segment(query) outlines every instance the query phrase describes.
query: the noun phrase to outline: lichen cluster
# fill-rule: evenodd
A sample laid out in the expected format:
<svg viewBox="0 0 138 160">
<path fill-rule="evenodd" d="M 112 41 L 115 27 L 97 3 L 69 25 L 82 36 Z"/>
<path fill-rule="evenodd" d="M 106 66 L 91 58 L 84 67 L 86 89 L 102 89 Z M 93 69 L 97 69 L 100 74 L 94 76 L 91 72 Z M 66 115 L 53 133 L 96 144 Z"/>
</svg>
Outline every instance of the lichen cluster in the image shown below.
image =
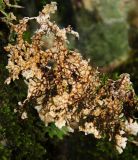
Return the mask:
<svg viewBox="0 0 138 160">
<path fill-rule="evenodd" d="M 24 102 L 19 104 L 22 106 L 28 101 L 35 98 L 37 104 L 35 107 L 38 112 L 41 119 L 47 125 L 53 121 L 58 128 L 65 126 L 72 132 L 76 129 L 78 129 L 86 134 L 93 134 L 97 138 L 107 137 L 111 140 L 115 141 L 117 150 L 121 153 L 126 146 L 127 138 L 129 134 L 136 135 L 138 131 L 138 125 L 136 121 L 133 121 L 132 114 L 135 108 L 137 102 L 130 78 L 128 74 L 124 74 L 120 75 L 119 79 L 115 81 L 110 79 L 103 83 L 98 70 L 90 66 L 88 61 L 83 59 L 80 53 L 76 51 L 69 50 L 67 44 L 68 44 L 67 35 L 68 33 L 73 35 L 79 37 L 78 33 L 72 30 L 70 26 L 66 28 L 60 29 L 55 22 L 51 22 L 50 18 L 50 14 L 55 12 L 57 8 L 55 1 L 50 4 L 46 5 L 38 17 L 24 18 L 18 22 L 20 24 L 11 24 L 11 28 L 17 35 L 16 44 L 9 44 L 5 49 L 9 54 L 7 69 L 9 70 L 9 77 L 6 81 L 7 85 L 13 80 L 18 79 L 21 74 L 23 76 L 28 87 L 28 91 L 27 98 Z M 23 39 L 23 35 L 27 28 L 27 22 L 34 19 L 40 25 L 32 37 L 30 43 Z M 23 117 L 28 117 L 24 111 Z"/>
</svg>

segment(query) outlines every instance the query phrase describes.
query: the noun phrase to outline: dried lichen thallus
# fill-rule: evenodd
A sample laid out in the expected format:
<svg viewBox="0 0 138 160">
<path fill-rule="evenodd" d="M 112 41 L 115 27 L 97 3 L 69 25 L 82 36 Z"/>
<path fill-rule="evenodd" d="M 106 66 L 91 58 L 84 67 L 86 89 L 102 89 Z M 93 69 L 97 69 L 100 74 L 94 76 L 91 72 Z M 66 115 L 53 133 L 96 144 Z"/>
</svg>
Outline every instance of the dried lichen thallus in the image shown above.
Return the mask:
<svg viewBox="0 0 138 160">
<path fill-rule="evenodd" d="M 67 45 L 68 43 L 67 38 L 67 34 L 71 34 L 77 37 L 79 37 L 78 33 L 72 30 L 70 26 L 66 28 L 60 29 L 55 22 L 51 22 L 50 15 L 56 11 L 57 7 L 55 1 L 50 4 L 47 4 L 39 14 L 37 17 L 25 18 L 19 21 L 19 24 L 11 24 L 11 30 L 17 33 L 16 45 L 9 44 L 5 49 L 8 53 L 9 58 L 7 67 L 10 75 L 6 82 L 8 85 L 13 80 L 18 79 L 21 74 L 27 83 L 28 87 L 28 93 L 25 102 L 30 100 L 32 97 L 36 99 L 37 104 L 35 108 L 38 112 L 41 119 L 47 125 L 53 121 L 58 128 L 65 126 L 72 132 L 73 132 L 75 128 L 88 134 L 93 134 L 97 138 L 107 137 L 110 141 L 114 141 L 117 149 L 121 154 L 126 146 L 128 135 L 136 135 L 138 131 L 138 123 L 132 119 L 128 112 L 130 110 L 134 110 L 137 102 L 135 93 L 132 87 L 132 83 L 130 82 L 130 78 L 128 74 L 124 74 L 120 75 L 119 79 L 115 81 L 109 79 L 104 86 L 100 77 L 100 73 L 94 68 L 90 66 L 88 61 L 83 59 L 80 53 L 68 49 Z M 26 30 L 28 21 L 34 19 L 40 24 L 40 26 L 31 38 L 31 43 L 29 43 L 23 39 L 23 34 Z M 48 39 L 48 43 L 41 43 L 44 37 Z M 23 117 L 27 118 L 27 114 L 23 113 Z"/>
</svg>

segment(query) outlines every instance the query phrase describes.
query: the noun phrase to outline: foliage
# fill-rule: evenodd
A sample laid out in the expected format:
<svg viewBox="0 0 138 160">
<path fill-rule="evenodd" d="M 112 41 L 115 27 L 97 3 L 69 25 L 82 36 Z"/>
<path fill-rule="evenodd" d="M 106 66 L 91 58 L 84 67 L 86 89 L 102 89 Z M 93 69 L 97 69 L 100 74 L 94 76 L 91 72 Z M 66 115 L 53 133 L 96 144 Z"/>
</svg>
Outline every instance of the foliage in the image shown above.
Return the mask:
<svg viewBox="0 0 138 160">
<path fill-rule="evenodd" d="M 23 7 L 16 4 L 19 0 L 15 0 L 14 3 L 15 4 L 10 4 L 9 0 L 0 0 L 0 12 L 6 17 L 8 21 L 15 19 L 15 18 L 12 12 L 7 12 L 7 7 L 8 9 L 11 8 L 21 8 Z"/>
</svg>

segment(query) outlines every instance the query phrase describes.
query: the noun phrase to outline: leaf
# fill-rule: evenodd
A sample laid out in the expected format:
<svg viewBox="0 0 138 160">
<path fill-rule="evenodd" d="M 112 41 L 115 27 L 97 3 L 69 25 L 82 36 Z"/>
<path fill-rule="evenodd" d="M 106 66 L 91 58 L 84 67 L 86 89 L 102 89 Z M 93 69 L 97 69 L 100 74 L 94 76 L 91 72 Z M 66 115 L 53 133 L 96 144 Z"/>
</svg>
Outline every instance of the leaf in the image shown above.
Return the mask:
<svg viewBox="0 0 138 160">
<path fill-rule="evenodd" d="M 0 0 L 0 12 L 3 11 L 4 11 L 5 7 L 5 5 L 3 1 L 4 0 Z"/>
<path fill-rule="evenodd" d="M 67 135 L 68 131 L 69 130 L 65 127 L 62 127 L 62 129 L 58 129 L 53 122 L 52 124 L 47 127 L 46 126 L 46 131 L 51 138 L 56 137 L 60 138 L 58 139 L 63 139 L 64 135 Z"/>
</svg>

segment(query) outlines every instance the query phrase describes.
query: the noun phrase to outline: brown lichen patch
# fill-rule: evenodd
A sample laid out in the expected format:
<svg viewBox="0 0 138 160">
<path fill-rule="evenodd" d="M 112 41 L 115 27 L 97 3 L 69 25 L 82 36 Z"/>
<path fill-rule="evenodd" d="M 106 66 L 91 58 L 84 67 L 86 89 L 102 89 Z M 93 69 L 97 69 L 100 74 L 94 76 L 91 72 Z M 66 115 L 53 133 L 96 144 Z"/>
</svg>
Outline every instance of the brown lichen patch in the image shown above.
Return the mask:
<svg viewBox="0 0 138 160">
<path fill-rule="evenodd" d="M 90 66 L 88 61 L 84 60 L 80 53 L 68 49 L 67 44 L 69 43 L 67 39 L 67 33 L 69 33 L 79 37 L 77 32 L 73 31 L 70 26 L 66 28 L 61 29 L 54 23 L 50 21 L 50 14 L 55 12 L 56 8 L 56 3 L 53 2 L 43 8 L 38 17 L 24 18 L 16 25 L 11 25 L 11 29 L 17 33 L 16 45 L 9 45 L 4 49 L 9 52 L 8 56 L 9 56 L 7 68 L 9 71 L 10 77 L 5 81 L 9 84 L 11 80 L 19 79 L 19 74 L 23 76 L 28 86 L 27 102 L 28 101 L 33 98 L 37 103 L 35 107 L 37 110 L 42 121 L 47 125 L 52 122 L 55 122 L 56 126 L 60 128 L 67 126 L 71 132 L 72 131 L 77 128 L 87 134 L 93 133 L 96 138 L 101 138 L 106 135 L 111 140 L 115 140 L 118 151 L 121 153 L 125 146 L 127 138 L 125 136 L 128 134 L 136 135 L 138 131 L 137 123 L 133 122 L 129 123 L 129 119 L 131 118 L 131 114 L 128 110 L 135 110 L 136 100 L 134 91 L 128 74 L 124 74 L 120 75 L 119 79 L 115 81 L 109 79 L 106 84 L 103 85 L 100 77 L 100 73 L 94 68 Z M 36 31 L 32 37 L 32 42 L 29 43 L 23 39 L 23 33 L 26 31 L 27 21 L 34 19 L 40 24 L 40 28 Z M 49 43 L 43 43 L 44 37 L 52 37 Z"/>
</svg>

